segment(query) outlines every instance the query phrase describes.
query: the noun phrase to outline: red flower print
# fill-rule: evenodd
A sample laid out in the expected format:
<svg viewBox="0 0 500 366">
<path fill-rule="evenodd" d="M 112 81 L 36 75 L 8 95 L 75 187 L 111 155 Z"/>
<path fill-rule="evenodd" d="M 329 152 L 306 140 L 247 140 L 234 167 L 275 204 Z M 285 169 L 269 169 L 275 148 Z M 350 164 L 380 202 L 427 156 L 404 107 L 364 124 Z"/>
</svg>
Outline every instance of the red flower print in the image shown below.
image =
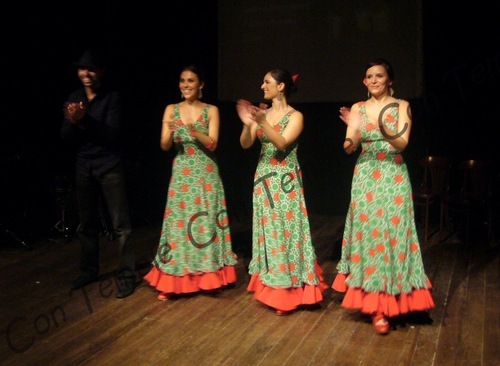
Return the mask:
<svg viewBox="0 0 500 366">
<path fill-rule="evenodd" d="M 371 192 L 367 192 L 366 195 L 367 200 L 370 202 L 373 200 L 373 193 Z"/>
<path fill-rule="evenodd" d="M 359 254 L 353 254 L 352 257 L 352 262 L 357 263 L 359 263 L 361 260 L 361 258 Z"/>
<path fill-rule="evenodd" d="M 379 179 L 381 176 L 381 172 L 379 170 L 375 170 L 372 175 L 374 179 Z"/>
<path fill-rule="evenodd" d="M 188 155 L 194 155 L 195 153 L 195 152 L 194 148 L 190 147 L 186 150 L 186 151 Z"/>
<path fill-rule="evenodd" d="M 400 220 L 399 216 L 394 216 L 391 220 L 391 222 L 395 225 L 399 224 Z"/>
<path fill-rule="evenodd" d="M 416 243 L 412 243 L 410 246 L 410 251 L 415 252 L 417 252 L 419 249 L 419 245 Z"/>
<path fill-rule="evenodd" d="M 377 154 L 377 159 L 382 161 L 385 160 L 386 156 L 386 154 L 387 153 L 381 152 Z"/>
<path fill-rule="evenodd" d="M 395 177 L 395 179 L 396 183 L 400 183 L 403 182 L 403 178 L 401 174 L 397 174 Z"/>
<path fill-rule="evenodd" d="M 286 219 L 290 220 L 291 219 L 293 218 L 293 213 L 291 212 L 287 212 L 286 215 Z"/>
<path fill-rule="evenodd" d="M 372 274 L 376 271 L 376 267 L 374 266 L 369 266 L 365 268 L 365 272 L 368 276 Z"/>
<path fill-rule="evenodd" d="M 181 188 L 183 192 L 187 192 L 189 189 L 190 188 L 186 185 L 182 185 L 182 188 Z"/>
<path fill-rule="evenodd" d="M 395 202 L 395 204 L 399 205 L 403 203 L 404 200 L 403 199 L 401 196 L 396 196 L 394 200 Z"/>
<path fill-rule="evenodd" d="M 188 168 L 184 168 L 183 170 L 183 174 L 187 176 L 190 175 L 190 170 Z"/>
<path fill-rule="evenodd" d="M 366 213 L 362 213 L 361 215 L 360 213 L 360 218 L 361 222 L 367 222 L 368 220 L 368 215 Z"/>
<path fill-rule="evenodd" d="M 212 164 L 208 164 L 206 168 L 207 171 L 209 172 L 213 172 L 214 168 Z"/>
</svg>

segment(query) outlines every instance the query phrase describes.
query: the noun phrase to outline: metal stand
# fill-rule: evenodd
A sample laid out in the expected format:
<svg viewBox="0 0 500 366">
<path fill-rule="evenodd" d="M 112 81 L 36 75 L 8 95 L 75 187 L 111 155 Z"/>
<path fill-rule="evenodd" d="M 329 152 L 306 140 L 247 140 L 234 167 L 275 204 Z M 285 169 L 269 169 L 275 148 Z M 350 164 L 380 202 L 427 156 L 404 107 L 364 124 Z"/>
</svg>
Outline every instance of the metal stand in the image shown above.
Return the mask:
<svg viewBox="0 0 500 366">
<path fill-rule="evenodd" d="M 57 176 L 56 179 L 55 193 L 56 203 L 56 207 L 58 211 L 58 215 L 59 219 L 53 227 L 56 231 L 63 235 L 66 240 L 70 240 L 72 235 L 67 218 L 67 211 L 71 193 L 72 191 L 72 185 L 68 182 L 68 178 L 65 176 Z"/>
<path fill-rule="evenodd" d="M 32 250 L 33 248 L 27 243 L 23 240 L 17 236 L 17 234 L 10 230 L 4 225 L 0 223 L 0 228 L 1 228 L 3 233 L 4 233 L 11 238 L 14 239 L 15 242 L 21 245 L 24 249 L 28 250 Z"/>
<path fill-rule="evenodd" d="M 11 239 L 12 239 L 18 244 L 22 247 L 27 250 L 32 250 L 33 248 L 16 234 L 16 233 L 9 229 L 9 227 L 5 224 L 0 222 L 0 225 L 1 233 Z M 0 162 L 0 165 L 9 164 L 12 162 L 16 162 L 20 160 L 21 160 L 22 155 L 19 153 L 11 157 L 5 159 Z"/>
</svg>

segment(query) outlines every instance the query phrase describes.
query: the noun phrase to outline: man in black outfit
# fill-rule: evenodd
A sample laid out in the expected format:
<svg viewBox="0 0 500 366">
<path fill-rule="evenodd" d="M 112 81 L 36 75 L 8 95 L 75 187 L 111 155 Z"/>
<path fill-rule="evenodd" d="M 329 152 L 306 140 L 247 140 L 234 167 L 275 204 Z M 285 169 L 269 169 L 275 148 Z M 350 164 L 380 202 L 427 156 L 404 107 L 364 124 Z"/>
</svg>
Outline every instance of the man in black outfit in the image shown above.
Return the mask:
<svg viewBox="0 0 500 366">
<path fill-rule="evenodd" d="M 61 130 L 61 138 L 76 151 L 76 191 L 79 217 L 80 221 L 77 232 L 81 244 L 80 277 L 74 281 L 71 289 L 76 290 L 98 280 L 99 270 L 99 247 L 101 223 L 100 218 L 100 205 L 105 207 L 108 211 L 116 238 L 119 244 L 118 290 L 116 298 L 125 298 L 133 293 L 136 285 L 135 262 L 135 244 L 132 238 L 132 230 L 120 146 L 120 131 L 122 120 L 122 107 L 119 93 L 108 88 L 104 83 L 105 65 L 104 61 L 95 50 L 86 50 L 76 64 L 78 77 L 84 86 L 69 95 L 64 107 L 64 119 Z"/>
</svg>

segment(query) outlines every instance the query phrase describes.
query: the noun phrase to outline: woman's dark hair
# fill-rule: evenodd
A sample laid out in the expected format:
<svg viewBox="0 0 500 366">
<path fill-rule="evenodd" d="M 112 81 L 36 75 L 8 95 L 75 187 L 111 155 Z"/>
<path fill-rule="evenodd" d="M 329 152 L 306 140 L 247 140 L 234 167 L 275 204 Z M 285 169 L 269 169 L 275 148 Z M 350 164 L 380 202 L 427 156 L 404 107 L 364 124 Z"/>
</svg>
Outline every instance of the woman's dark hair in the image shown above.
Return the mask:
<svg viewBox="0 0 500 366">
<path fill-rule="evenodd" d="M 268 72 L 271 74 L 271 75 L 277 82 L 279 84 L 283 82 L 285 86 L 283 93 L 284 93 L 285 97 L 287 97 L 291 94 L 296 92 L 298 89 L 297 85 L 295 83 L 291 73 L 289 71 L 282 69 L 275 69 Z"/>
<path fill-rule="evenodd" d="M 395 77 L 394 69 L 392 67 L 390 63 L 386 60 L 382 58 L 378 58 L 371 60 L 367 65 L 366 64 L 365 71 L 374 66 L 379 66 L 379 65 L 384 67 L 387 73 L 388 77 L 390 81 L 394 81 Z"/>
<path fill-rule="evenodd" d="M 193 64 L 189 64 L 189 65 L 183 67 L 180 72 L 179 74 L 180 74 L 185 71 L 190 71 L 197 75 L 199 79 L 201 85 L 205 83 L 205 76 L 202 68 L 198 66 Z"/>
</svg>

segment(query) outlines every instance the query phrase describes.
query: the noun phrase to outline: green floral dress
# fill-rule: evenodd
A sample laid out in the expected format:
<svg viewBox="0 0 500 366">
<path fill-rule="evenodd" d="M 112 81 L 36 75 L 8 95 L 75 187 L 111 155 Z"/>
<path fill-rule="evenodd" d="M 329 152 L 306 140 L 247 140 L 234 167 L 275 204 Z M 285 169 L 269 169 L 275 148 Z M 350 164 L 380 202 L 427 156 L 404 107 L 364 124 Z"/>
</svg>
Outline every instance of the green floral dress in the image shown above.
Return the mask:
<svg viewBox="0 0 500 366">
<path fill-rule="evenodd" d="M 249 265 L 249 272 L 252 278 L 247 290 L 254 291 L 257 299 L 275 308 L 285 310 L 293 309 L 302 303 L 315 303 L 322 300 L 321 292 L 324 288 L 320 269 L 316 262 L 316 257 L 311 238 L 310 227 L 306 206 L 301 171 L 297 156 L 297 141 L 284 151 L 278 151 L 260 128 L 257 134 L 262 146 L 254 178 L 253 207 L 252 258 Z M 270 289 L 301 289 L 296 299 L 286 298 L 274 303 Z M 282 134 L 288 123 L 293 110 L 282 118 L 274 128 L 278 132 Z M 311 286 L 313 295 L 306 300 L 302 291 L 306 286 Z"/>
<path fill-rule="evenodd" d="M 425 273 L 415 224 L 411 185 L 406 164 L 400 152 L 389 144 L 367 115 L 365 102 L 361 102 L 359 110 L 362 121 L 362 150 L 355 165 L 351 189 L 351 201 L 347 212 L 342 244 L 342 253 L 337 268 L 339 274 L 332 287 L 340 291 L 346 290 L 345 285 L 349 290 L 344 299 L 343 306 L 350 308 L 360 308 L 365 312 L 381 311 L 390 316 L 414 310 L 424 310 L 435 306 L 428 290 L 431 286 Z M 387 107 L 388 112 L 383 123 L 396 133 L 397 129 L 399 99 L 396 105 Z M 381 295 L 373 297 L 365 296 L 370 293 Z M 362 292 L 356 298 L 355 291 Z"/>
<path fill-rule="evenodd" d="M 233 266 L 237 263 L 237 257 L 233 251 L 224 189 L 215 155 L 204 147 L 196 138 L 191 135 L 189 130 L 180 119 L 179 107 L 177 103 L 174 108 L 174 120 L 176 124 L 176 130 L 173 137 L 177 152 L 174 160 L 158 250 L 154 259 L 152 269 L 144 278 L 160 291 L 180 293 L 196 291 L 200 289 L 208 290 L 235 282 L 236 276 Z M 201 132 L 208 134 L 208 111 L 211 105 L 206 105 L 202 113 L 194 125 Z M 199 284 L 203 282 L 202 275 L 211 274 L 210 285 Z M 179 278 L 189 276 L 178 281 L 171 277 Z"/>
</svg>

